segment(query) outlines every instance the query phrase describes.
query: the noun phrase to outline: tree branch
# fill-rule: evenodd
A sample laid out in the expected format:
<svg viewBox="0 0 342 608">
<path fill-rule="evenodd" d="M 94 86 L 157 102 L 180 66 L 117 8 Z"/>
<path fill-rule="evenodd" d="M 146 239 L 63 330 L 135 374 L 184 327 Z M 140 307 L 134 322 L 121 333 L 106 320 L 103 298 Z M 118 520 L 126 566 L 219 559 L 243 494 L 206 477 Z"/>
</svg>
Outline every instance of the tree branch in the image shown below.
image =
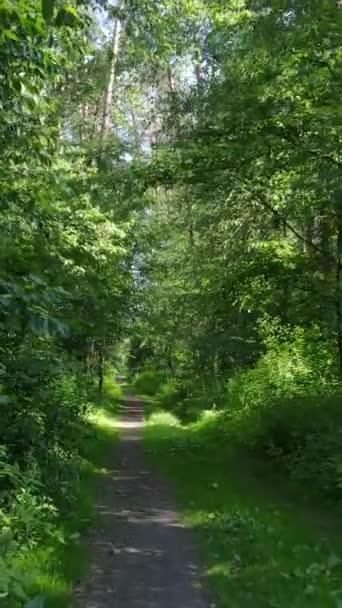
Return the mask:
<svg viewBox="0 0 342 608">
<path fill-rule="evenodd" d="M 236 176 L 234 177 L 240 182 L 244 189 L 248 194 L 252 193 L 255 198 L 256 203 L 259 204 L 269 211 L 294 235 L 302 242 L 306 244 L 317 253 L 326 259 L 332 261 L 336 266 L 337 264 L 341 265 L 334 256 L 327 252 L 322 249 L 319 246 L 308 239 L 297 230 L 293 225 L 289 223 L 285 217 L 266 200 L 266 197 L 252 190 L 250 191 L 244 183 Z"/>
</svg>

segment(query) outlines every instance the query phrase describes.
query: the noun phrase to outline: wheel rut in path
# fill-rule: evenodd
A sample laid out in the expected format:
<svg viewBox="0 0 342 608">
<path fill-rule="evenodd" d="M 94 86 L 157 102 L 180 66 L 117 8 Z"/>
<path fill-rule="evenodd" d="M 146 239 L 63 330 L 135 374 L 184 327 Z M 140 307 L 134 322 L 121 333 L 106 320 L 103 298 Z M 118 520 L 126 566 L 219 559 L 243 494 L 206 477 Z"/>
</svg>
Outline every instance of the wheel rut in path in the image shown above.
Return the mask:
<svg viewBox="0 0 342 608">
<path fill-rule="evenodd" d="M 120 441 L 114 446 L 109 469 L 100 486 L 97 503 L 101 526 L 89 541 L 92 558 L 91 568 L 86 578 L 75 589 L 74 598 L 75 606 L 82 608 L 211 608 L 215 605 L 206 601 L 202 590 L 199 564 L 191 532 L 179 523 L 167 483 L 154 475 L 144 461 L 141 444 L 143 421 L 142 404 L 135 396 L 127 396 L 123 404 L 118 426 L 120 430 Z"/>
</svg>

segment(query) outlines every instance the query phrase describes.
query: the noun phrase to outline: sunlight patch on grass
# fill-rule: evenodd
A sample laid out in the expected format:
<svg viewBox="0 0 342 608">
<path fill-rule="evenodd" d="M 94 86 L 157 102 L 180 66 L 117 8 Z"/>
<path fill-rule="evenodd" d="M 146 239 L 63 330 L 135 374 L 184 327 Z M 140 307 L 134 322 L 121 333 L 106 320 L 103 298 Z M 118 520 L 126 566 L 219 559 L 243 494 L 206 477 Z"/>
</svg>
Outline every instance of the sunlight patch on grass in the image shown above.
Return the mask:
<svg viewBox="0 0 342 608">
<path fill-rule="evenodd" d="M 207 409 L 208 410 L 203 410 L 201 413 L 200 419 L 202 423 L 215 420 L 223 413 L 221 410 Z"/>
<path fill-rule="evenodd" d="M 210 568 L 208 568 L 206 572 L 208 576 L 222 575 L 227 577 L 231 576 L 234 570 L 233 565 L 231 561 L 227 561 L 229 562 L 224 562 L 215 565 Z"/>
<path fill-rule="evenodd" d="M 159 410 L 149 416 L 147 423 L 148 425 L 155 426 L 162 425 L 171 427 L 174 426 L 180 426 L 180 421 L 175 415 L 170 412 Z"/>
<path fill-rule="evenodd" d="M 92 408 L 92 410 L 88 413 L 87 418 L 91 424 L 95 429 L 100 429 L 106 431 L 111 431 L 115 432 L 115 419 L 112 413 L 107 410 L 108 409 L 102 408 Z"/>
</svg>

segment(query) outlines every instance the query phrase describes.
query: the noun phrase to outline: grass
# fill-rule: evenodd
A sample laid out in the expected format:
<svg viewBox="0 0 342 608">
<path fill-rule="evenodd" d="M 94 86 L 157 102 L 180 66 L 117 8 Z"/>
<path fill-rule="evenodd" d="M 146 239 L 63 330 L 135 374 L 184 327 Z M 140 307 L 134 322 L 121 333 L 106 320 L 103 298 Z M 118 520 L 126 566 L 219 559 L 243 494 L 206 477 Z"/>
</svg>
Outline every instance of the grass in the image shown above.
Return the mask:
<svg viewBox="0 0 342 608">
<path fill-rule="evenodd" d="M 115 426 L 115 417 L 121 397 L 121 390 L 114 382 L 107 379 L 104 384 L 102 397 L 94 391 L 93 406 L 85 421 L 88 429 L 83 447 L 84 457 L 81 467 L 81 472 L 76 500 L 73 504 L 67 517 L 60 522 L 52 537 L 47 538 L 45 543 L 41 543 L 39 550 L 35 549 L 25 557 L 25 561 L 20 563 L 20 567 L 29 572 L 31 592 L 32 597 L 38 595 L 44 598 L 44 608 L 65 608 L 70 605 L 72 586 L 86 571 L 89 557 L 82 543 L 82 536 L 92 527 L 98 525 L 94 505 L 96 490 L 99 480 L 105 469 L 109 454 L 117 433 Z"/>
<path fill-rule="evenodd" d="M 207 583 L 214 593 L 219 608 L 336 608 L 342 608 L 342 543 L 337 534 L 337 529 L 326 511 L 309 507 L 307 500 L 298 493 L 298 488 L 288 487 L 265 467 L 241 458 L 219 442 L 219 415 L 209 415 L 196 423 L 184 425 L 172 414 L 158 411 L 149 404 L 144 438 L 146 450 L 154 466 L 173 483 L 184 522 L 196 531 Z"/>
</svg>

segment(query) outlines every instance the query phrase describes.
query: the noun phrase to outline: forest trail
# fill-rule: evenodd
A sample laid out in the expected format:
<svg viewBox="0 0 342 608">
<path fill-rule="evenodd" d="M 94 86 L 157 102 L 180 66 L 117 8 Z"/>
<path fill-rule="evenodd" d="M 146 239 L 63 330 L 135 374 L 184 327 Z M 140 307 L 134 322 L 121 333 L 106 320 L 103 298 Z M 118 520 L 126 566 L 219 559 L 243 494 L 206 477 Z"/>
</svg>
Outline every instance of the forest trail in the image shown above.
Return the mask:
<svg viewBox="0 0 342 608">
<path fill-rule="evenodd" d="M 141 444 L 143 421 L 143 405 L 135 396 L 127 396 L 122 406 L 118 424 L 120 439 L 114 447 L 111 457 L 112 468 L 106 472 L 98 493 L 97 509 L 100 516 L 100 526 L 90 541 L 92 558 L 90 571 L 75 591 L 75 605 L 84 608 L 214 608 L 214 604 L 208 603 L 203 596 L 199 563 L 190 530 L 183 527 L 178 519 L 167 483 L 155 476 L 144 462 Z"/>
</svg>

